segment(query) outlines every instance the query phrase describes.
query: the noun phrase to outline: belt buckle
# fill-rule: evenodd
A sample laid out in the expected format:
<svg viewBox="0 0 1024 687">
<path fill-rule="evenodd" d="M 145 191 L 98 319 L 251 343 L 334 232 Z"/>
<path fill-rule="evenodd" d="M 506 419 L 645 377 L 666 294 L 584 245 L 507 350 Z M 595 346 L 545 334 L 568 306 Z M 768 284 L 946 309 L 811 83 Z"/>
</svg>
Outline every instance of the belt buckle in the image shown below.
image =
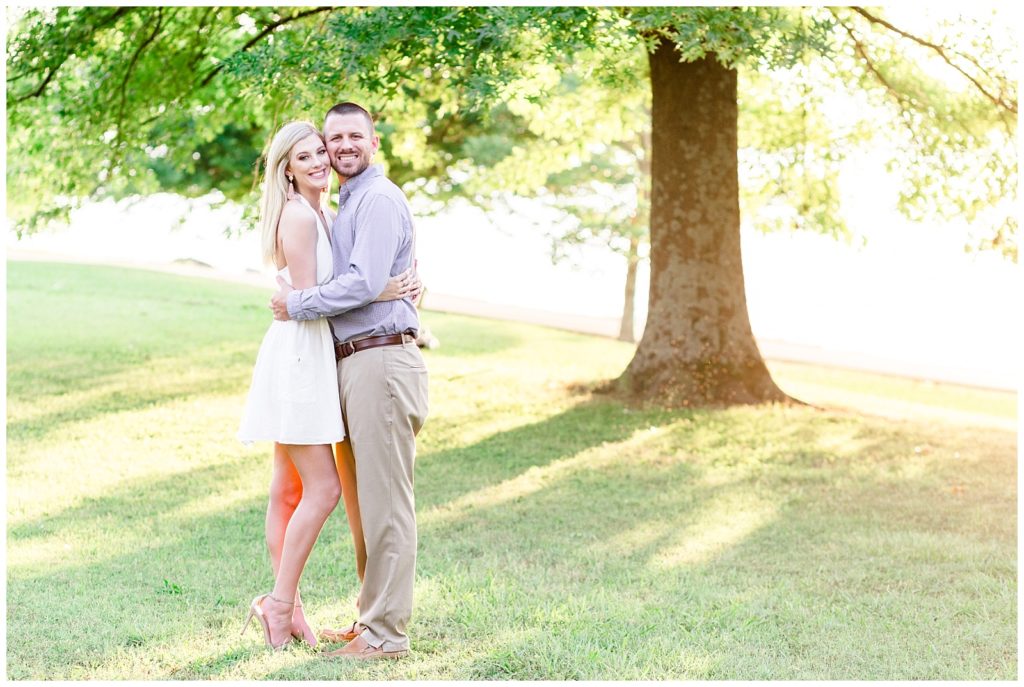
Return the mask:
<svg viewBox="0 0 1024 687">
<path fill-rule="evenodd" d="M 353 342 L 344 342 L 340 345 L 341 353 L 342 357 L 346 357 L 351 355 L 356 352 Z"/>
</svg>

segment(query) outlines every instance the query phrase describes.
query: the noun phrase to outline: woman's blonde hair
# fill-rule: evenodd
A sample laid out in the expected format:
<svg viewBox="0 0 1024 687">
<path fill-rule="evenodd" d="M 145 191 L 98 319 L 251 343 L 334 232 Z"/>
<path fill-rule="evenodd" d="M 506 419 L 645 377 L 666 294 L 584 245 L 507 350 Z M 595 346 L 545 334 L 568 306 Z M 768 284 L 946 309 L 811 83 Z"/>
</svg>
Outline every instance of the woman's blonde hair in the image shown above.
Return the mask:
<svg viewBox="0 0 1024 687">
<path fill-rule="evenodd" d="M 261 250 L 264 261 L 269 264 L 275 264 L 278 224 L 287 198 L 288 180 L 285 173 L 292 149 L 297 143 L 311 135 L 316 135 L 322 138 L 320 131 L 311 123 L 304 121 L 294 121 L 286 124 L 275 134 L 268 147 L 264 177 L 262 186 L 263 190 L 260 206 L 259 225 L 261 237 Z"/>
</svg>

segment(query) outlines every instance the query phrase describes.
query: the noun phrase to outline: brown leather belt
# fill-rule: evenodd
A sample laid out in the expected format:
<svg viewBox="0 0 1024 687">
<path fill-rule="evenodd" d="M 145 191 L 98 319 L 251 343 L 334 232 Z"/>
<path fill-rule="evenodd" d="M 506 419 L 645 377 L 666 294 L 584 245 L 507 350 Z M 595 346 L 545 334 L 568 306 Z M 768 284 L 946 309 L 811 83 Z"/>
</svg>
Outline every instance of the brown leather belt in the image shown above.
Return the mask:
<svg viewBox="0 0 1024 687">
<path fill-rule="evenodd" d="M 335 342 L 335 346 L 336 360 L 340 360 L 349 356 L 359 351 L 383 346 L 394 345 L 401 345 L 407 342 L 411 343 L 415 343 L 415 337 L 408 334 L 395 334 L 391 335 L 386 335 L 374 336 L 343 343 Z"/>
</svg>

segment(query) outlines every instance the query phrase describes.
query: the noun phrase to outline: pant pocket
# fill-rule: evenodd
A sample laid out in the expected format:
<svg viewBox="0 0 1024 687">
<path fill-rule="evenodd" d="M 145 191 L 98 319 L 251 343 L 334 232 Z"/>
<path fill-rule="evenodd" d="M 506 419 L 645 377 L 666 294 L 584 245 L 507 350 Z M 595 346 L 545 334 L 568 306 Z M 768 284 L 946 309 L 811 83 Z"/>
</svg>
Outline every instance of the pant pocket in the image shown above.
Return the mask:
<svg viewBox="0 0 1024 687">
<path fill-rule="evenodd" d="M 425 423 L 429 412 L 429 384 L 428 373 L 425 367 L 421 368 L 412 368 L 411 372 L 415 374 L 415 383 L 416 391 L 413 405 L 414 409 L 411 420 L 414 436 L 417 434 Z"/>
</svg>

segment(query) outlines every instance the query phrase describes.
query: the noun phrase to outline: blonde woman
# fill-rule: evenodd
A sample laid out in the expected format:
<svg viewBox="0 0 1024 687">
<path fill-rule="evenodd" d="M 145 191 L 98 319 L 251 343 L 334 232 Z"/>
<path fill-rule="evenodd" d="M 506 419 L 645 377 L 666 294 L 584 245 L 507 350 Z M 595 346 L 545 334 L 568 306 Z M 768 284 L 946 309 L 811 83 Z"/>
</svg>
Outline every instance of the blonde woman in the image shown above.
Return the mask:
<svg viewBox="0 0 1024 687">
<path fill-rule="evenodd" d="M 243 631 L 254 616 L 261 622 L 267 646 L 278 649 L 297 637 L 315 646 L 316 638 L 303 616 L 298 586 L 304 566 L 326 520 L 339 501 L 341 489 L 331 445 L 344 439 L 332 333 L 326 318 L 304 321 L 273 321 L 264 338 L 257 357 L 239 436 L 243 442 L 274 441 L 273 472 L 266 522 L 266 537 L 275 578 L 273 591 L 253 598 Z M 280 277 L 298 289 L 326 283 L 333 278 L 330 227 L 334 217 L 321 204 L 322 193 L 328 187 L 331 168 L 322 136 L 311 123 L 294 121 L 282 127 L 272 139 L 268 153 L 259 221 L 264 258 L 278 268 Z M 415 294 L 417 280 L 405 273 L 391 279 L 378 300 L 394 300 Z"/>
</svg>

